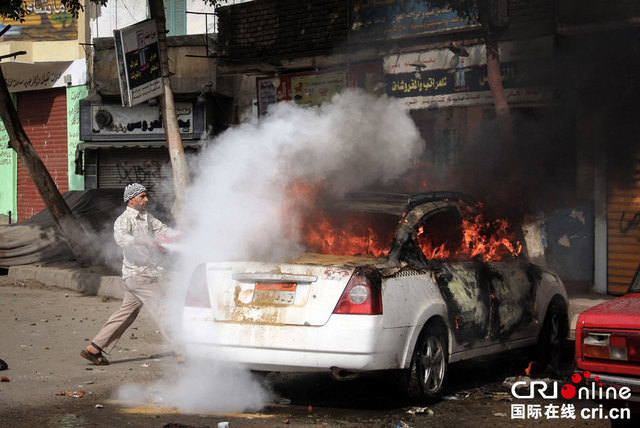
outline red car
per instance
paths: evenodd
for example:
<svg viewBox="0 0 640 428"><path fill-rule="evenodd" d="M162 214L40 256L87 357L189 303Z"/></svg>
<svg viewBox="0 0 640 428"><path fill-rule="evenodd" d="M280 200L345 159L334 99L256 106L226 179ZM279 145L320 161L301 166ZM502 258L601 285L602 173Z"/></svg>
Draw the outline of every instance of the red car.
<svg viewBox="0 0 640 428"><path fill-rule="evenodd" d="M640 410L640 266L626 294L622 296L597 305L581 313L578 318L576 327L575 358L577 368L583 372L591 372L585 378L588 384L596 380L598 388L614 387L619 391L625 391L623 398L634 411Z"/></svg>

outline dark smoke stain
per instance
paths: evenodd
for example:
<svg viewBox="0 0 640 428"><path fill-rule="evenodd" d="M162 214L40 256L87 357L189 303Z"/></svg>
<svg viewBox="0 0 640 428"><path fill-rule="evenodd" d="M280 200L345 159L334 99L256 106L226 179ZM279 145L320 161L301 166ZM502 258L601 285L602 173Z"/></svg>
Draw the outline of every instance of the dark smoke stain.
<svg viewBox="0 0 640 428"><path fill-rule="evenodd" d="M526 216L540 211L565 206L574 199L576 183L576 152L575 139L570 137L574 125L571 119L563 117L558 110L537 108L533 109L522 109L513 111L512 133L506 132L498 121L491 121L481 126L470 139L451 170L451 178L457 190L471 194L484 202L489 215L495 218L506 218L518 225Z"/></svg>

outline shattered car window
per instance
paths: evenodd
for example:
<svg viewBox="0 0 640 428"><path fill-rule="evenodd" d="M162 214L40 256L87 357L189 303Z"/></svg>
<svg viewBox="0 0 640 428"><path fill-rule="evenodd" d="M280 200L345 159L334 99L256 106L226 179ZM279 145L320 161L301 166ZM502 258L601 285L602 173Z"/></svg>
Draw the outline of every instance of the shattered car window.
<svg viewBox="0 0 640 428"><path fill-rule="evenodd" d="M466 256L465 252L460 251L463 237L462 228L462 220L456 209L449 209L451 210L442 211L432 215L425 216L418 227L417 234L418 245L427 259L448 260L458 260Z"/></svg>
<svg viewBox="0 0 640 428"><path fill-rule="evenodd" d="M308 251L322 254L344 256L353 256L368 255L376 257L386 257L398 223L398 217L390 214L341 211L327 211L319 210L313 215L307 216L303 221L301 232L304 244Z"/></svg>
<svg viewBox="0 0 640 428"><path fill-rule="evenodd" d="M515 239L515 234L505 220L486 221L482 215L471 210L460 212L456 209L452 208L425 216L418 226L416 233L419 246L427 259L438 260L469 260L477 257L485 261L495 261L518 256L523 246Z"/></svg>

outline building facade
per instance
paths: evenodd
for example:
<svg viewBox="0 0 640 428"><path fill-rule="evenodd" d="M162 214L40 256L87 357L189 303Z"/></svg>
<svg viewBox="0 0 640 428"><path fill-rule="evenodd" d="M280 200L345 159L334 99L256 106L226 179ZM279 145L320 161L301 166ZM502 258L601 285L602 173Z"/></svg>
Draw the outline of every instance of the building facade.
<svg viewBox="0 0 640 428"><path fill-rule="evenodd" d="M113 31L149 18L147 2L113 0L102 6L90 2L76 19L55 1L25 2L28 13L23 22L6 20L0 23L0 29L11 26L0 40L0 56L22 51L27 53L13 57L5 57L0 64L26 132L61 192L102 187L119 187L133 180L143 181L151 187L172 175L166 170L169 162L162 127L129 130L130 124L147 121L151 123L158 120L157 106L146 105L126 110L121 105L113 39ZM208 109L215 110L214 102L215 66L210 58L216 22L213 8L200 0L166 0L165 4L175 96L181 113L190 112L182 115L185 146L193 146L205 131L217 129L222 120L204 119ZM6 134L0 123L0 223L24 221L43 209L44 204L21 161L8 146ZM98 130L93 115L98 111L124 119L110 127L121 131Z"/></svg>
<svg viewBox="0 0 640 428"><path fill-rule="evenodd" d="M233 99L234 109L252 115L265 115L273 103L287 101L313 106L329 100L333 94L351 86L404 101L425 141L425 154L409 191L460 190L495 203L506 216L538 222L547 263L558 272L572 292L588 291L620 293L630 281L640 258L640 245L636 236L638 201L635 168L637 157L632 111L637 110L638 78L632 75L640 58L637 38L639 7L636 1L612 5L594 1L502 0L492 1L492 20L501 27L499 42L501 80L514 124L511 138L501 138L488 79L483 28L448 9L433 9L425 2L336 0L323 2L258 0L249 3L219 8L218 89Z"/></svg>
<svg viewBox="0 0 640 428"><path fill-rule="evenodd" d="M18 113L26 132L48 169L61 192L83 188L83 178L76 173L72 155L79 141L78 100L86 95L86 76L85 53L82 44L88 40L84 15L75 18L54 1L45 1L30 6L23 22L5 20L0 24L0 28L11 26L0 39L0 55L9 55L16 52L25 52L19 56L4 58L0 63L10 92L13 96ZM12 149L8 148L6 134L2 128L0 150L0 220L4 222L24 221L45 207L26 170Z"/></svg>
<svg viewBox="0 0 640 428"><path fill-rule="evenodd" d="M515 126L511 138L499 138L499 126L488 81L483 27L447 9L433 9L424 1L282 0L231 1L214 11L199 0L167 0L166 5L171 75L186 151L197 150L203 133L216 133L235 123L268 115L270 105L281 101L313 106L329 101L332 95L349 87L404 101L425 142L425 152L405 191L458 190L495 203L507 217L525 217L539 224L547 263L558 272L571 290L623 293L640 259L640 183L637 148L639 83L640 43L637 37L640 8L638 1L609 4L593 0L493 0L492 18L501 28L499 43L501 80ZM91 188L117 188L131 181L141 181L157 192L157 198L171 200L169 160L156 106L153 102L122 108L112 32L149 18L147 2L111 0L104 8L92 4L76 20L50 0L31 12L24 23L4 21L13 27L0 39L0 56L21 50L28 53L0 63L25 128L61 191ZM0 222L23 221L44 207L15 153L7 147L5 134L0 128Z"/></svg>

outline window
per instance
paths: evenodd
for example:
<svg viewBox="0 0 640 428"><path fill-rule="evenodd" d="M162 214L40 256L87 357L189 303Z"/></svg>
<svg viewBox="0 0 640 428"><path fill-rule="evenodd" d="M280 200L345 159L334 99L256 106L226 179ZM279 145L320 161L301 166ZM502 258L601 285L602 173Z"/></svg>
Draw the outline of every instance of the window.
<svg viewBox="0 0 640 428"><path fill-rule="evenodd" d="M168 36L177 36L186 34L186 0L164 0L166 21L166 24L168 32Z"/></svg>

